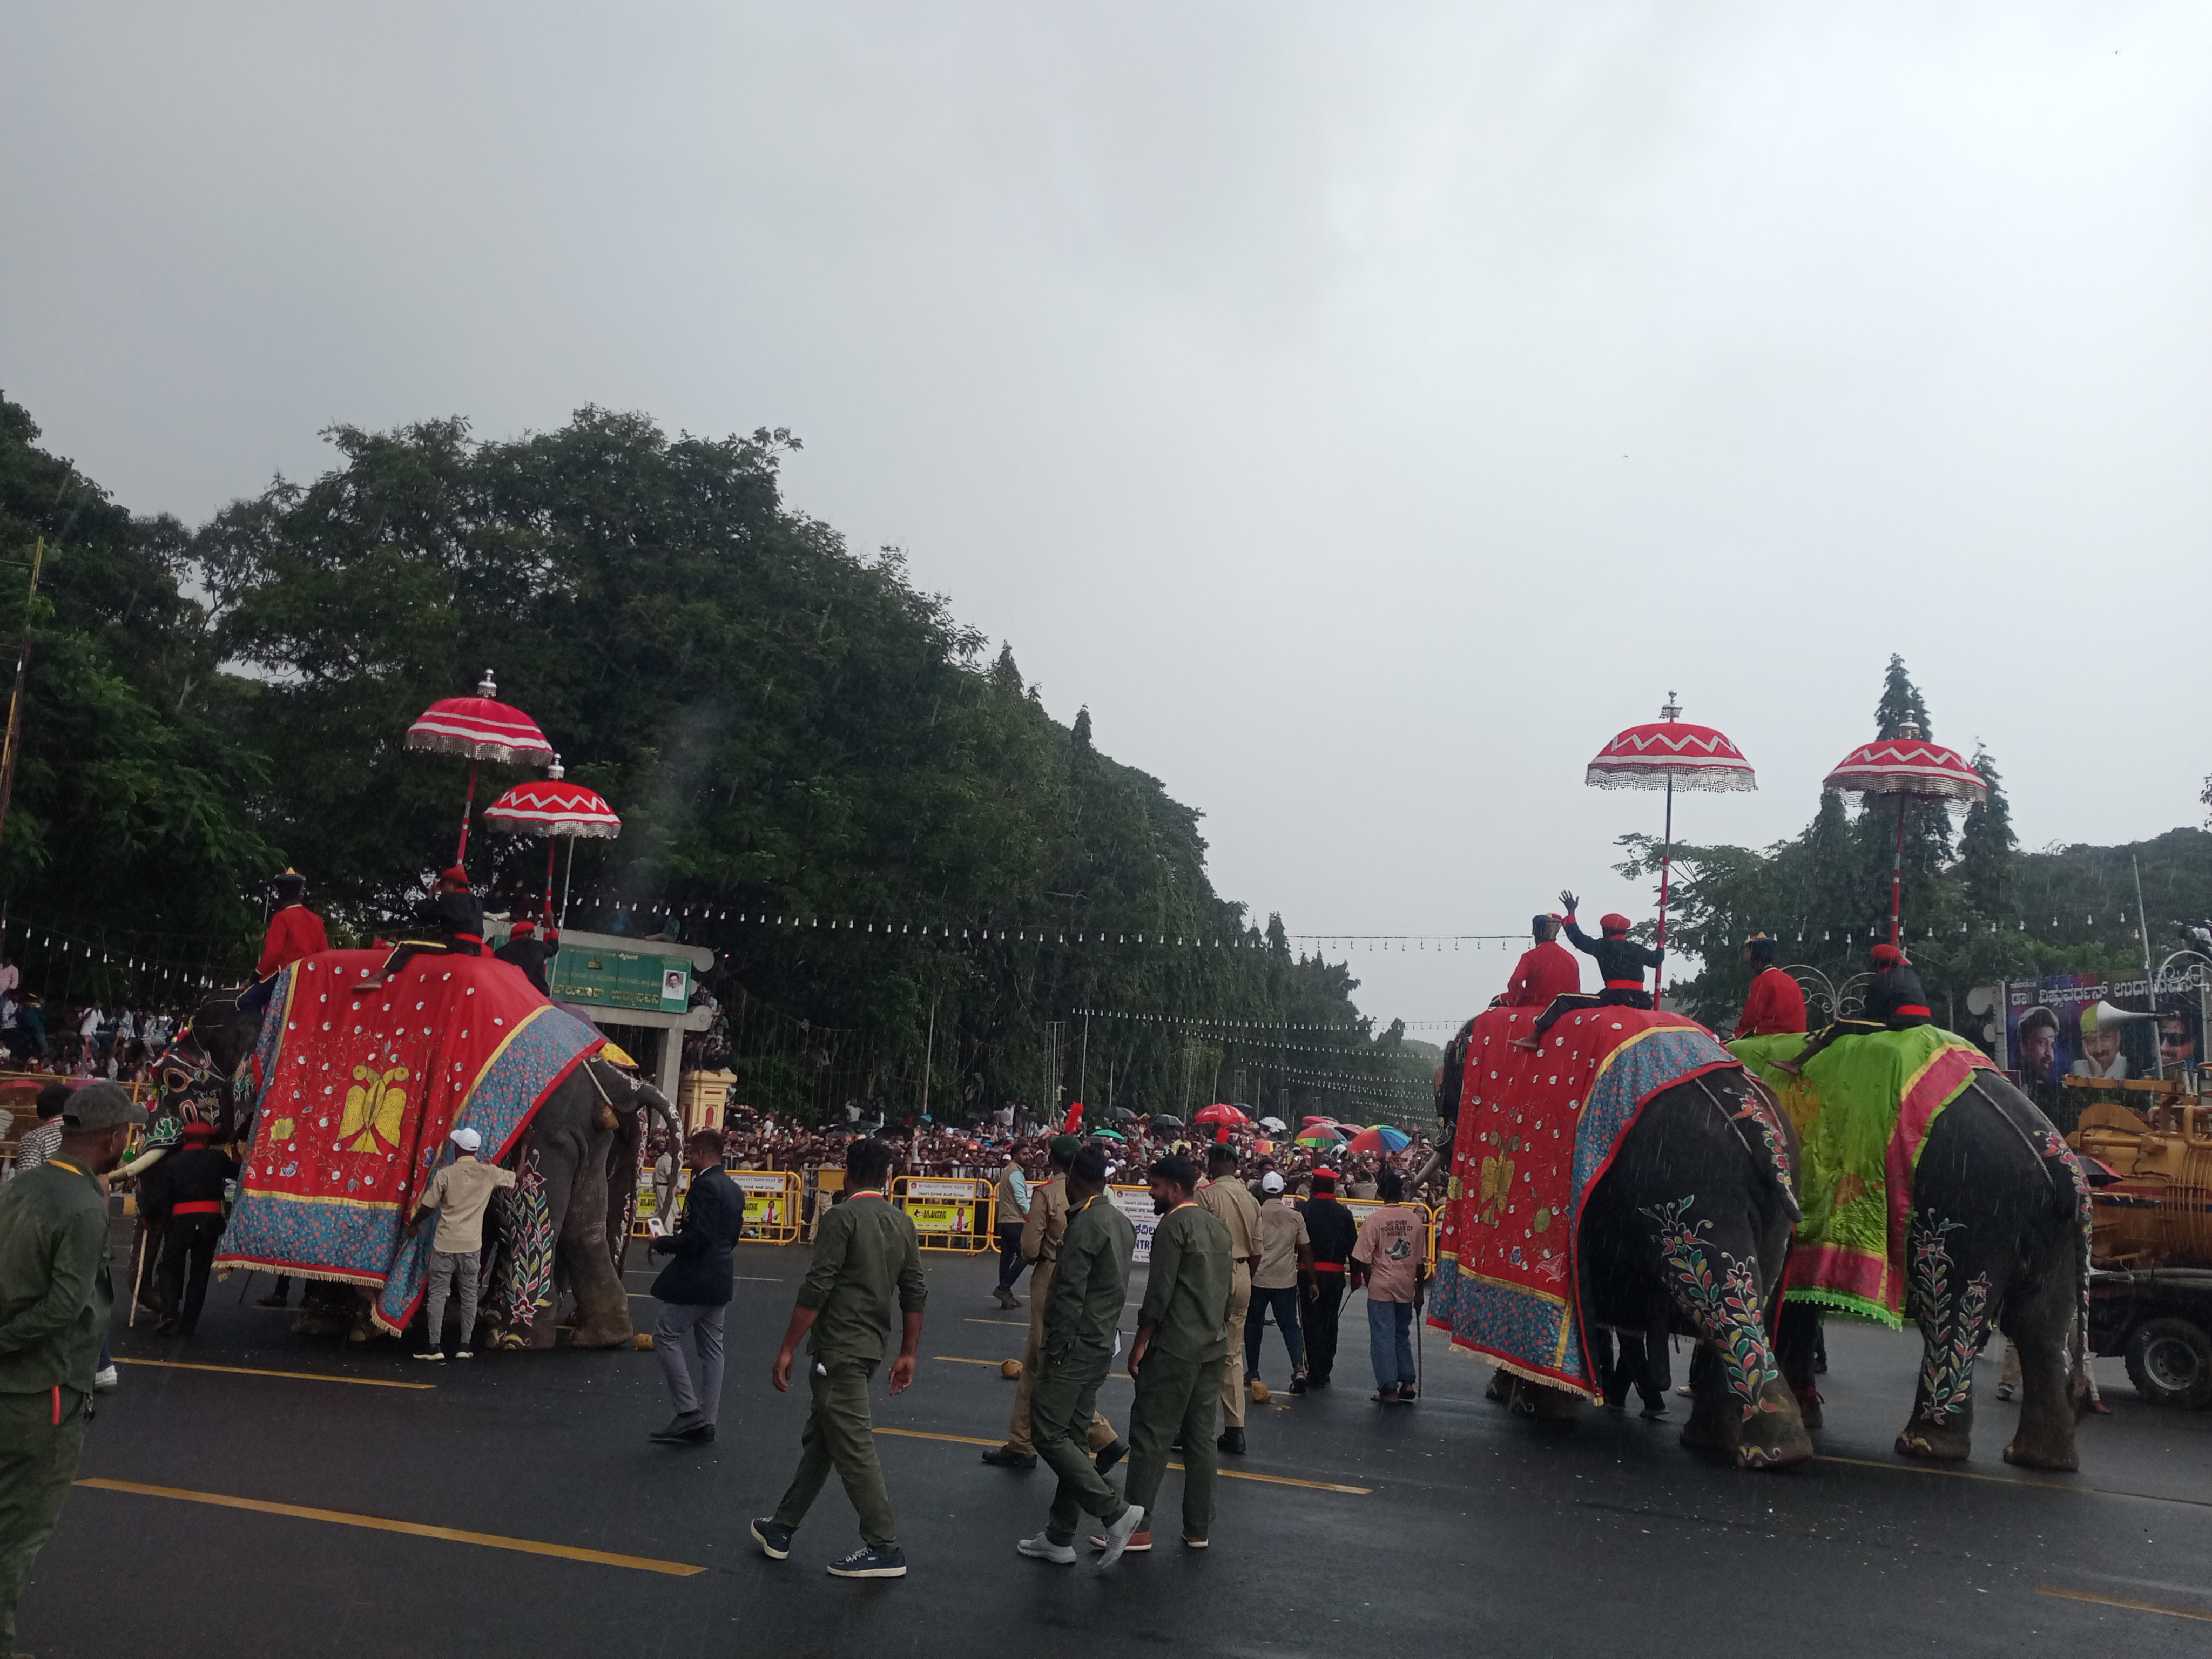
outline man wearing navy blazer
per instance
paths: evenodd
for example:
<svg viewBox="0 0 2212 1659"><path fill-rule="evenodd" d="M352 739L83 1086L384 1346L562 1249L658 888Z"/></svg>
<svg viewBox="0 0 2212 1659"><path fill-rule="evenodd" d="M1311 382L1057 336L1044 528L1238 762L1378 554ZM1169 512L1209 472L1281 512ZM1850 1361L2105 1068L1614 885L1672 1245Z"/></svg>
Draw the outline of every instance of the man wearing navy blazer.
<svg viewBox="0 0 2212 1659"><path fill-rule="evenodd" d="M684 1164L692 1173L676 1233L651 1241L648 1255L666 1253L675 1257L653 1283L651 1293L664 1304L653 1334L653 1346L671 1389L676 1415L668 1425L648 1437L665 1443L706 1443L714 1442L725 1369L723 1322L733 1290L732 1248L743 1228L744 1193L722 1168L723 1135L709 1127L691 1133L684 1143ZM682 1347L687 1332L692 1339L702 1375L696 1388Z"/></svg>

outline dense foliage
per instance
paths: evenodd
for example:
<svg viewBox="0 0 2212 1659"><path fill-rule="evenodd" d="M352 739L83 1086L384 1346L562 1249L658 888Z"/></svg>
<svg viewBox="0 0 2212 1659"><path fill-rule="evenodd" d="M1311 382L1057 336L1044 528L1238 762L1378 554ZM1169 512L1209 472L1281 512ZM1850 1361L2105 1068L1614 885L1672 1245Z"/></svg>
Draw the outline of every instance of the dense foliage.
<svg viewBox="0 0 2212 1659"><path fill-rule="evenodd" d="M896 550L866 558L781 500L777 467L790 435L672 439L645 418L587 408L560 431L481 444L453 419L380 434L334 428L337 465L306 486L281 481L189 533L172 520L137 520L37 445L28 415L8 404L0 428L0 546L11 554L48 538L46 579L34 608L28 733L0 879L21 918L10 942L53 996L158 994L161 971L234 975L248 963L270 873L296 863L341 937L366 938L452 856L467 763L402 749L406 726L434 697L467 694L485 668L625 818L619 841L583 844L575 884L599 902L570 919L586 927L640 915L725 953L713 985L763 1040L733 1056L763 1103L818 1108L848 1094L918 1107L926 1057L933 1106L1048 1102L1110 1076L1115 1104L1200 1105L1241 1081L1253 1101L1370 1120L1426 1082L1426 1060L1358 1017L1346 968L1291 957L1278 921L1261 931L1211 888L1197 812L1095 747L1087 710L1069 728L1050 719L1014 661L910 583ZM471 830L471 867L504 896L543 884L544 843L495 836ZM1082 1036L1083 1007L1174 1014L1181 1023L1098 1021ZM526 773L486 765L478 805ZM793 925L741 927L707 918L766 912ZM106 960L52 954L65 929ZM1363 1079L1353 1094L1313 1078Z"/></svg>

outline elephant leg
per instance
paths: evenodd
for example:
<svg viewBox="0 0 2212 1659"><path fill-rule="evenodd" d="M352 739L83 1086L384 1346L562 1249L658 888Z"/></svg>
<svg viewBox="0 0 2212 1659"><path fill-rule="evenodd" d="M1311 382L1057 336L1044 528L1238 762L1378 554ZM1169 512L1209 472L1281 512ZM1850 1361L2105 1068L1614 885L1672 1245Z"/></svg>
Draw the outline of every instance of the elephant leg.
<svg viewBox="0 0 2212 1659"><path fill-rule="evenodd" d="M1820 1312L1815 1305L1806 1301L1784 1299L1776 1322L1775 1348L1777 1363L1799 1407L1802 1419L1808 1431L1823 1427L1823 1400L1815 1384L1814 1360L1820 1334Z"/></svg>
<svg viewBox="0 0 2212 1659"><path fill-rule="evenodd" d="M2028 1267L2006 1304L2000 1322L2017 1348L2021 1366L2022 1402L2015 1435L2002 1454L2007 1462L2023 1466L2072 1472L2080 1466L2075 1436L2076 1412L2069 1388L2071 1342L2077 1322L2072 1243L2069 1238L2048 1252L2050 1261Z"/></svg>
<svg viewBox="0 0 2212 1659"><path fill-rule="evenodd" d="M576 1303L576 1317L570 1341L579 1347L610 1347L630 1343L635 1334L624 1286L616 1272L607 1247L605 1155L603 1148L597 1158L586 1157L579 1169L560 1231L561 1255Z"/></svg>
<svg viewBox="0 0 2212 1659"><path fill-rule="evenodd" d="M1692 1364L1692 1413L1681 1437L1686 1447L1729 1452L1741 1468L1790 1468L1811 1459L1814 1449L1796 1400L1775 1360L1765 1320L1772 1275L1762 1275L1757 1239L1745 1218L1693 1218L1695 1199L1663 1202L1640 1212L1654 1225L1663 1272L1672 1297L1701 1339Z"/></svg>
<svg viewBox="0 0 2212 1659"><path fill-rule="evenodd" d="M1579 1395L1523 1378L1515 1378L1511 1408L1515 1413L1545 1421L1572 1422L1579 1418L1584 1402Z"/></svg>
<svg viewBox="0 0 2212 1659"><path fill-rule="evenodd" d="M1976 1359L1990 1334L1995 1288L2008 1281L2010 1262L1994 1261L1984 1230L1972 1229L1931 1207L1915 1208L1908 1248L1912 1304L1923 1340L1923 1356L1911 1418L1895 1443L1899 1454L1932 1461L1964 1461L1970 1454L1973 1414L1972 1387Z"/></svg>

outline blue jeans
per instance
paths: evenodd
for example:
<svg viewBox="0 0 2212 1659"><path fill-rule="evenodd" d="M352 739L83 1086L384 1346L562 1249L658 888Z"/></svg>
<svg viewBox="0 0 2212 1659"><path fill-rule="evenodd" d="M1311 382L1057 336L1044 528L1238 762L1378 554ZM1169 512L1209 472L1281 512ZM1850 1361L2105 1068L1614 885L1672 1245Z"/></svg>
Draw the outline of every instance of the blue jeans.
<svg viewBox="0 0 2212 1659"><path fill-rule="evenodd" d="M1295 1285L1273 1289L1252 1288L1244 1332L1246 1378L1257 1377L1266 1312L1272 1309L1277 1328L1282 1333L1294 1373L1304 1369L1305 1352L1298 1309L1298 1289Z"/></svg>
<svg viewBox="0 0 2212 1659"><path fill-rule="evenodd" d="M1370 1299L1367 1304L1370 1357L1379 1390L1389 1391L1402 1385L1413 1386L1417 1380L1411 1334L1413 1303L1382 1302Z"/></svg>

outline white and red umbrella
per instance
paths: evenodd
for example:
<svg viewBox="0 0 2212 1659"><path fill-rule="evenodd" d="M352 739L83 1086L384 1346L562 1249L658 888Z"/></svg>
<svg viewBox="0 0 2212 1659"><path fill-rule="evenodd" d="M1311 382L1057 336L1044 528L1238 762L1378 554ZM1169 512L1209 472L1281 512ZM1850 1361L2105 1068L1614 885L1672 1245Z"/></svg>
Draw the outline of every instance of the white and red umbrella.
<svg viewBox="0 0 2212 1659"><path fill-rule="evenodd" d="M539 835L547 838L548 866L544 902L544 917L551 921L550 891L556 836L571 839L570 872L573 875L574 840L577 838L616 838L621 831L621 819L604 798L586 786L568 781L556 753L544 779L525 781L511 787L485 810L487 825L507 835ZM565 921L566 882L562 918Z"/></svg>
<svg viewBox="0 0 2212 1659"><path fill-rule="evenodd" d="M1954 751L1923 738L1916 723L1903 722L1896 737L1877 739L1854 750L1823 780L1823 787L1849 794L1894 796L1898 805L1892 891L1890 943L1897 944L1900 925L1902 851L1905 807L1915 799L1970 806L1986 799L1989 786L1972 764Z"/></svg>
<svg viewBox="0 0 2212 1659"><path fill-rule="evenodd" d="M471 763L455 863L464 863L478 764L486 759L514 763L544 763L556 759L552 747L533 720L520 710L495 700L495 686L490 669L487 669L474 696L443 699L433 703L409 728L403 741L408 749L467 756Z"/></svg>
<svg viewBox="0 0 2212 1659"><path fill-rule="evenodd" d="M1632 726L1617 734L1587 766L1585 786L1601 788L1665 789L1666 796L1662 874L1656 947L1662 959L1659 971L1662 974L1670 877L1672 800L1676 788L1711 792L1748 791L1756 788L1753 769L1740 749L1717 728L1679 720L1680 710L1671 690L1659 720ZM1655 984L1663 989L1663 979L1655 978Z"/></svg>

